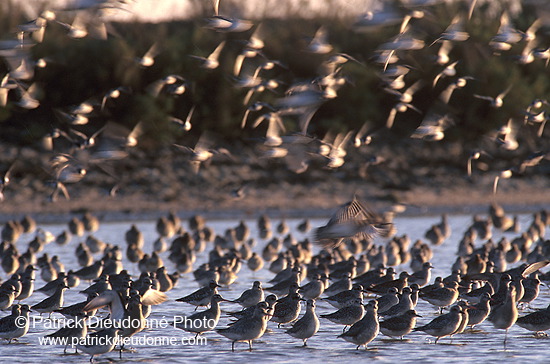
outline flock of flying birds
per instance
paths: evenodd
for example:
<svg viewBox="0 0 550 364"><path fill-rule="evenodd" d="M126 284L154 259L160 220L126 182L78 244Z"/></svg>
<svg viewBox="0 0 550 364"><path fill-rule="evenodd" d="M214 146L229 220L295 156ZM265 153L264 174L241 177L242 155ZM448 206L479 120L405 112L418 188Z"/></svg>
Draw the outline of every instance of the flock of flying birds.
<svg viewBox="0 0 550 364"><path fill-rule="evenodd" d="M448 27L439 34L424 34L426 29L417 29L417 20L431 17L430 9L441 4L435 1L384 2L383 8L360 17L351 27L358 32L374 32L382 28L399 25L396 36L379 46L371 62L364 64L351 55L337 52L329 41L330 28L321 25L304 50L318 56L323 62L315 79L297 80L286 88L283 95L270 102L274 97L264 97L266 91L281 92L284 83L269 77L271 69L287 70L285 60L271 60L265 50L270 32L264 25L222 15L219 1L214 1L214 15L206 20L205 29L221 33L252 32L236 59L228 60L220 56L231 39L222 40L209 55L191 55L206 72L218 68L221 62L233 62L233 74L229 76L238 92L245 90L241 128L258 128L265 124L265 135L257 145L260 158L281 160L292 172L303 173L315 162L327 169L337 169L343 165L351 148L364 148L376 139L382 129L390 129L412 110L423 115L423 120L409 137L427 141L439 141L445 138L446 131L457 123L453 110L453 95L471 82L481 82L462 71L461 59L454 59L453 48L469 39L467 26L476 10L476 0L464 2L466 10L458 12ZM137 122L133 130L124 130L109 120L90 135L83 132L81 127L88 124L91 117L109 119L109 110L121 95L136 93L124 84L79 104L54 110L57 120L52 121L52 131L43 137L43 146L52 153L49 163L46 167L52 186L51 200L71 197L66 185L82 181L90 171L107 174L120 181L116 168L108 168L109 163L124 159L137 144L145 129L143 122ZM31 55L31 48L42 41L51 23L61 26L70 38L94 37L107 40L110 27L104 16L110 12L124 10L124 0L97 0L77 3L79 7L44 11L33 20L18 27L15 39L0 42L0 55L8 70L0 84L0 108L12 104L22 111L40 107L41 84L35 77L35 71L56 62L54 55L35 60ZM345 73L348 62L378 69L383 84L382 91L396 98L383 127L368 121L358 130L337 133L331 130L321 139L309 135L311 119L324 103L339 98L339 90L354 83ZM500 19L500 26L488 45L493 57L509 57L522 66L540 62L547 65L550 59L550 50L543 33L549 27L544 18L537 19L526 29L517 29L508 11L503 9ZM472 151L464 165L469 177L473 174L476 161L492 157L486 149L496 148L512 154L520 148L521 134L535 132L540 140L543 136L548 116L548 101L542 97L533 100L529 105L518 105L517 114L502 122L502 126L487 135L491 148L480 147ZM185 153L195 173L205 163L218 155L234 158L229 150L216 147L216 140L207 129L194 146L176 145L175 151ZM177 97L201 85L190 85L183 75L169 74L149 85L142 91L156 97L162 94ZM494 193L500 179L520 174L548 158L548 150L539 150L536 143L526 147L532 152L520 162L510 165L494 174ZM427 80L418 66L406 64L415 52L425 48L434 49L434 58L427 61L441 70L433 79ZM420 110L414 103L415 94L426 88L433 88L447 84L427 110ZM515 102L507 97L514 85L510 84L497 95L472 95L472 98L486 100L492 108L499 109L507 102ZM155 65L155 58L163 52L160 42L155 42L144 55L135 58L135 64L144 69ZM201 105L194 105L185 119L170 116L170 120L187 133L193 126L193 113ZM14 163L5 169L0 188L1 198L18 163ZM57 20L74 13L74 19L71 24ZM113 195L120 186L118 182L110 191ZM289 130L289 124L298 126L297 130ZM521 55L513 53L521 45Z"/></svg>
<svg viewBox="0 0 550 364"><path fill-rule="evenodd" d="M195 305L195 311L185 315L187 321L174 319L172 330L181 329L197 335L221 335L231 340L233 352L237 342L247 342L250 351L253 341L263 337L270 321L272 334L281 331L306 343L316 335L321 325L340 325L344 328L338 337L359 347L369 345L380 333L400 341L416 330L435 337L435 344L442 338L468 332L475 335L488 321L497 329L506 331L515 324L538 335L550 329L550 308L518 314L539 297L541 281L550 281L550 274L539 271L549 264L550 240L545 240L545 231L550 222L549 212L544 210L534 213L527 229L522 230L520 223L495 204L490 206L488 216L475 215L457 246L457 256L449 276L432 279L432 261L438 261L431 247L445 243L452 232L446 215L424 232L424 239L412 242L405 232L400 237L390 215L380 216L356 198L340 207L326 224L313 230L310 238L299 241L293 237L288 224L283 219L275 226L265 214L257 219L257 237L244 221L222 233L214 231L200 214L191 217L185 225L174 212L159 218L155 226L159 238L146 245L154 251L146 254L144 233L134 224L124 233L125 247L103 241L94 236L100 227L100 219L89 213L70 219L66 229L56 236L38 226L31 216L9 221L2 228L0 249L1 265L7 279L0 284L0 309L12 311L0 319L0 337L9 341L22 340L29 330L49 338L65 338L64 355L76 338L75 350L94 356L114 351L116 341L97 342L98 339L130 338L142 332L148 333L147 320L153 310L164 317L163 304L170 299L185 312ZM252 281L252 287L241 292L233 287L242 269L254 272L266 269L274 276L269 282ZM69 324L54 332L45 331L31 324L30 314L57 318L63 314ZM71 261L62 262L58 256L44 252L49 243L75 249ZM418 312L414 308L428 304L440 312L432 318L424 317L425 325L417 325ZM67 305L63 294L67 288L78 289L87 299ZM186 280L176 296L173 291L181 275L192 275L200 287L197 291ZM309 233L312 225L307 218L295 227L301 233ZM511 232L496 242L491 239L496 229ZM93 316L102 318L104 324L91 328L87 326ZM321 303L324 310L332 310L318 316L316 306ZM227 327L221 328L220 317L230 320ZM373 243L376 237L385 237L385 244ZM34 288L39 276L44 283L40 288ZM194 265L198 257L204 262L198 268ZM33 234L34 238L26 244L22 240ZM303 300L307 311L300 316ZM226 287L222 297L217 287ZM120 356L126 348L119 344ZM128 273L138 271L139 277Z"/></svg>

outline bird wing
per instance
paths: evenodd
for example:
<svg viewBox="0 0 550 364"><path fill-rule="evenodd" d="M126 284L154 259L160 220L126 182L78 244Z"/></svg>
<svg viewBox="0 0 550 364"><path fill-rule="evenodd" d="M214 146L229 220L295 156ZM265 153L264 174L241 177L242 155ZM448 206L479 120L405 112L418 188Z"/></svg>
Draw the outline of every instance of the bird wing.
<svg viewBox="0 0 550 364"><path fill-rule="evenodd" d="M224 47L225 43L225 41L222 41L216 48L208 57L208 59L214 61L218 61L219 56L223 47Z"/></svg>
<svg viewBox="0 0 550 364"><path fill-rule="evenodd" d="M126 146L132 147L136 145L137 145L137 138L142 135L144 130L143 123L142 121L139 121L134 127L127 137L126 138Z"/></svg>
<svg viewBox="0 0 550 364"><path fill-rule="evenodd" d="M102 293L98 296L94 298L84 306L83 311L90 311L104 307L112 303L114 299L116 299L117 294L116 291L111 290L107 290Z"/></svg>
<svg viewBox="0 0 550 364"><path fill-rule="evenodd" d="M395 107L393 107L390 112L388 118L386 122L386 127L389 129L391 129L393 125L395 117L397 113L397 108Z"/></svg>
<svg viewBox="0 0 550 364"><path fill-rule="evenodd" d="M211 149L211 148L214 143L212 134L206 131L199 137L199 139L196 144L194 149L197 153L198 152L202 150L206 150Z"/></svg>
<svg viewBox="0 0 550 364"><path fill-rule="evenodd" d="M154 289L150 289L145 292L141 299L142 304L147 305L157 305L164 302L168 299L167 295L160 291Z"/></svg>
<svg viewBox="0 0 550 364"><path fill-rule="evenodd" d="M421 79L417 81L408 88L407 89L404 93L409 95L413 95L416 92L424 85L424 81Z"/></svg>
<svg viewBox="0 0 550 364"><path fill-rule="evenodd" d="M541 261L529 264L523 271L521 274L523 277L527 277L528 276L532 273L550 264L550 260L543 260L545 261Z"/></svg>
<svg viewBox="0 0 550 364"><path fill-rule="evenodd" d="M447 40L443 40L441 43L441 45L438 51L438 57L443 58L448 58L448 55L451 50L453 46L452 42Z"/></svg>
<svg viewBox="0 0 550 364"><path fill-rule="evenodd" d="M500 99L504 98L507 94L512 88L513 84L510 84L506 89L499 94L496 98L500 98Z"/></svg>
<svg viewBox="0 0 550 364"><path fill-rule="evenodd" d="M155 58L159 53L159 47L157 42L155 42L147 51L143 57L144 58Z"/></svg>

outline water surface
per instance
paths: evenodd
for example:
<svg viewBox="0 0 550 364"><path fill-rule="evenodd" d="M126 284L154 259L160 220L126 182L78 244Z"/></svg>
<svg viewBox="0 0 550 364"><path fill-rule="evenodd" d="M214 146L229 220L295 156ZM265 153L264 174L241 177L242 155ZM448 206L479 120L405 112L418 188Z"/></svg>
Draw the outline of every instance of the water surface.
<svg viewBox="0 0 550 364"><path fill-rule="evenodd" d="M269 331L261 339L254 342L252 352L247 351L247 343L236 343L236 352L231 353L231 341L214 332L204 333L207 342L205 346L178 345L150 346L135 346L135 352L124 352L121 362L173 362L186 363L194 361L239 363L257 361L265 362L292 363L307 360L313 362L335 362L343 360L375 360L383 362L442 362L454 362L541 361L545 359L549 342L547 338L537 339L529 332L515 325L509 330L506 351L503 346L504 331L494 329L491 323L485 322L478 326L474 332L468 332L458 335L451 340L443 337L435 346L432 337L420 332L411 333L404 341L393 340L381 334L369 345L369 350L355 350L355 346L336 337L342 332L342 327L321 318L321 327L318 333L308 341L308 346L303 348L301 340L292 338L274 323L268 325ZM39 337L54 332L36 324L30 332L16 343L8 344L4 341L0 343L0 351L3 362L22 363L50 360L61 363L88 362L88 354L63 355L63 348L58 346L39 346ZM471 216L458 215L448 218L452 228L452 236L442 246L434 247L433 277L450 275L450 266L455 261L458 242L471 221ZM177 287L167 293L170 300L153 308L150 320L171 319L175 316L193 313L193 306L174 300L195 291L198 287L191 274L185 274L180 280ZM151 253L153 241L157 238L154 221L102 223L100 230L93 234L104 241L120 245L125 252L124 234L134 222L144 234L146 243L144 251ZM268 264L259 272L251 273L244 263L237 280L231 287L221 289L221 295L229 299L235 299L256 280L266 282L274 276L267 270ZM398 235L406 233L414 240L423 238L424 232L433 224L439 222L439 216L395 218ZM68 269L80 269L74 255L76 245L86 237L74 237L69 244L62 247L52 243L47 245L43 252L58 256ZM136 337L158 337L193 338L191 334L171 327L165 328L152 328L139 333ZM415 310L424 317L419 318L418 325L425 324L436 316L436 308L421 300ZM86 287L88 283L82 283L79 287L66 291L65 306L84 300L84 296L78 292ZM239 222L234 220L207 221L217 234L223 235L226 228L236 227ZM550 295L547 288L542 287L540 296L531 304L535 308L545 308L550 302ZM260 252L267 241L259 240L255 220L246 220L257 243L253 251ZM98 362L120 361L118 351L95 357ZM309 236L298 232L296 227L301 220L286 220L297 240ZM317 314L332 313L335 308L319 300L317 307ZM56 235L66 228L66 224L40 226ZM138 264L130 264L124 256L124 266L132 275L139 276ZM19 251L25 251L27 243L34 236L29 234L21 237L18 243ZM42 294L36 293L24 302L33 305L46 297ZM168 260L168 251L161 254L169 272L175 271L174 265ZM522 229L528 226L532 215L520 215ZM207 250L197 256L196 267L207 260ZM222 309L237 310L240 306L229 303L222 303ZM314 228L326 223L326 219L312 219L311 223ZM225 327L229 319L223 313L218 327ZM411 269L407 264L396 267L397 272ZM36 287L41 287L44 283L37 273ZM493 240L497 241L503 234L495 230ZM506 233L510 240L518 234ZM376 240L376 244L384 244L386 240ZM274 228L280 220L272 220ZM477 240L476 246L483 244Z"/></svg>

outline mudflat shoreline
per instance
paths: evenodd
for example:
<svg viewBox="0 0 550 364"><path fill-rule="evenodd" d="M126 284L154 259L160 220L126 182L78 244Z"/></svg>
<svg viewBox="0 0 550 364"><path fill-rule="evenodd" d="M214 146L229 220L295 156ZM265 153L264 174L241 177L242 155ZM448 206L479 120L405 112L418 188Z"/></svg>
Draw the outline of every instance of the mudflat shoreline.
<svg viewBox="0 0 550 364"><path fill-rule="evenodd" d="M472 185L458 181L446 186L435 180L433 186L417 186L405 191L384 190L373 184L332 180L310 184L290 184L282 182L279 188L248 187L244 196L238 199L231 197L227 191L206 184L190 187L171 201L164 201L154 194L138 188L131 193L109 196L101 188L80 187L70 200L61 199L55 202L48 201L48 196L37 193L27 196L8 194L0 206L0 222L20 218L27 213L41 223L55 223L67 221L69 217L88 211L100 217L105 221L146 220L154 219L173 211L184 219L199 213L209 219L236 219L255 218L262 214L275 218L310 218L330 216L338 206L348 201L356 194L378 211L387 211L398 205L404 207L403 215L435 215L443 213L454 214L486 214L489 206L494 200L510 213L528 213L550 208L550 194L546 193L548 182L545 178L507 180L499 189L496 196L491 195L490 182Z"/></svg>
<svg viewBox="0 0 550 364"><path fill-rule="evenodd" d="M66 184L69 200L58 194L56 202L51 200L53 190L52 175L47 173L50 164L51 155L34 148L0 145L0 165L5 170L13 164L9 185L4 188L4 199L0 203L0 222L20 218L27 213L42 223L67 221L67 217L88 211L107 220L145 220L159 217L173 211L183 218L198 214L213 219L255 218L262 214L272 217L328 217L341 205L351 200L355 194L378 212L388 211L398 204L405 208L403 214L412 215L468 213L487 213L489 205L495 201L510 213L528 213L550 208L549 171L546 164L499 181L497 193L493 196L493 183L498 171L475 168L471 179L467 177L464 158L455 144L435 145L429 154L421 155L400 145L380 150L385 161L375 165L365 165L368 155L362 150L350 150L344 166L332 170L313 164L302 174L293 173L283 162L249 157L254 152L241 148L231 152L240 155L230 161L223 159L202 167L197 175L190 168L187 158L168 149L160 149L153 153L146 153L138 149L132 150L128 157L102 166L111 170L109 174L92 165L88 166L87 173L79 183ZM235 197L235 190L239 190L239 197ZM109 194L115 188L117 193ZM498 164L493 168L503 168Z"/></svg>

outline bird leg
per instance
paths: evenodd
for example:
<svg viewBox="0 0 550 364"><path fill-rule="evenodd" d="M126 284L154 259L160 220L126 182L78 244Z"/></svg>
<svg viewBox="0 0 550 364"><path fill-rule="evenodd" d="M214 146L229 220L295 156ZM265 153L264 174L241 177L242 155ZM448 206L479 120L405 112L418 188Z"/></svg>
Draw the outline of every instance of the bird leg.
<svg viewBox="0 0 550 364"><path fill-rule="evenodd" d="M504 349L506 349L507 334L508 329L505 330L505 336L504 341L503 345L504 343Z"/></svg>

